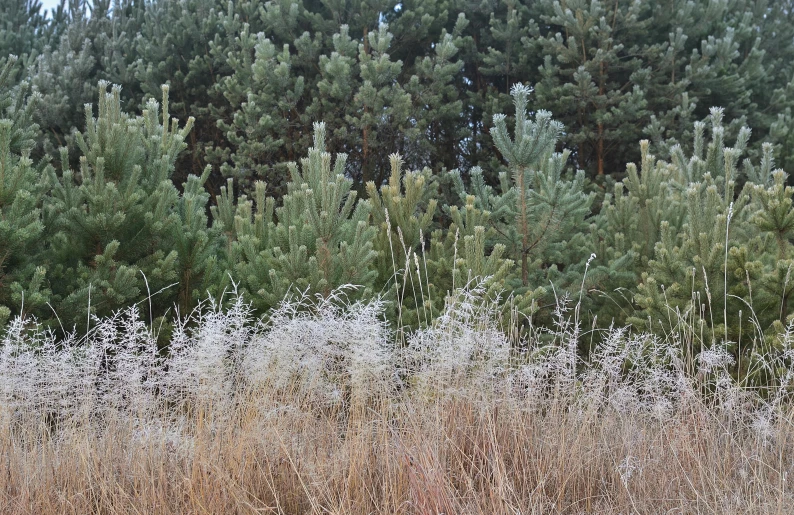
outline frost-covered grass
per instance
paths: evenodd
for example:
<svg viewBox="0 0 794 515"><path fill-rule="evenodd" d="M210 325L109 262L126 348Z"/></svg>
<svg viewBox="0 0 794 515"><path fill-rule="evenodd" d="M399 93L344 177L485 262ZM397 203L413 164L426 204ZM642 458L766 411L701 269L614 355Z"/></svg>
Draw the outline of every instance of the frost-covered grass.
<svg viewBox="0 0 794 515"><path fill-rule="evenodd" d="M155 336L135 308L95 323L87 338L60 340L16 319L2 335L0 362L0 513L447 513L794 513L794 496L787 480L794 466L794 410L789 396L790 374L762 395L735 382L727 372L731 357L715 348L690 359L677 339L634 334L625 329L611 330L587 363L577 358L577 342L588 338L561 308L556 329L516 342L500 329L498 310L476 287L457 293L433 327L408 335L403 345L383 322L381 302L347 303L342 290L324 300L298 296L289 298L264 322L255 320L242 298L223 309L208 302L174 328L168 356L158 351Z"/></svg>

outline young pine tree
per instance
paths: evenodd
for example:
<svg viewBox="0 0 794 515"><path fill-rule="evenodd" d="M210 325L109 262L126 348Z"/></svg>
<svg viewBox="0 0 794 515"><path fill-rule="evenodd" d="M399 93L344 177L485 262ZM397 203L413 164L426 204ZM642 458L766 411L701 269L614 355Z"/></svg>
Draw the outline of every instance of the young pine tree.
<svg viewBox="0 0 794 515"><path fill-rule="evenodd" d="M256 307L263 311L277 304L290 291L327 296L340 286L351 285L359 289L350 296L355 297L372 294L372 287L377 275L374 262L377 254L373 247L375 228L369 224L370 203L357 200L352 181L344 175L346 155L339 153L334 161L325 144L325 125L317 122L314 127L314 145L299 164L289 163L291 178L281 206L274 209L275 201L266 197L266 186L262 181L255 184L255 203L243 196L235 206L230 181L213 212L214 224L226 237L222 268L249 293Z"/></svg>
<svg viewBox="0 0 794 515"><path fill-rule="evenodd" d="M644 139L640 142L641 156L640 167L633 163L626 164L626 178L614 185L613 193L606 195L601 209L591 225L591 242L593 251L599 258L597 264L588 274L588 289L601 299L596 314L607 325L614 323L622 324L634 312L632 292L639 281L641 273L647 270L649 261L653 259L656 245L660 240L662 224L667 224L674 233L678 232L684 223L686 212L672 184L675 171L673 165L657 159L650 151L650 142Z"/></svg>
<svg viewBox="0 0 794 515"><path fill-rule="evenodd" d="M417 269L415 256L421 255L424 263L425 237L428 233L437 210L434 183L430 170L426 168L420 171L403 171L403 159L397 153L390 156L391 173L388 183L379 189L373 181L366 183L366 191L372 204L371 221L377 231L374 241L374 250L378 253L374 264L378 274L377 287L393 302L396 309L395 321L400 325L416 325L421 318L418 311L420 305L426 310L425 304L432 302L431 291L420 288L420 280L426 284L431 280L421 268Z"/></svg>
<svg viewBox="0 0 794 515"><path fill-rule="evenodd" d="M537 302L546 290L541 287L534 290L514 291L514 285L509 282L515 272L515 261L507 257L505 244L497 242L499 235L491 220L498 220L504 208L511 209L513 199L508 185L503 184L502 189L507 195L496 194L493 188L485 184L481 168L476 168L470 171L471 183L467 193L459 172L454 170L448 174L459 197L459 205L445 205L444 209L452 222L447 230L435 230L430 240L426 269L427 280L434 313L441 313L447 299L455 290L476 284L483 289L486 297L493 300L501 299L506 307L514 307L524 315L531 316L538 308Z"/></svg>
<svg viewBox="0 0 794 515"><path fill-rule="evenodd" d="M36 95L28 97L26 83L13 87L15 55L5 62L0 61L0 328L13 315L24 315L49 301L49 293L44 284L45 269L37 265L35 258L41 253L41 238L44 228L41 218L41 200L47 189L47 182L42 177L42 166L36 166L30 156L39 128L32 120L33 112L40 98Z"/></svg>
<svg viewBox="0 0 794 515"><path fill-rule="evenodd" d="M508 252L520 266L520 275L516 285L519 293L533 285L544 285L551 281L557 286L569 288L581 279L582 266L588 258L584 236L593 196L584 193L584 172L579 170L571 180L563 175L570 152L555 153L555 148L563 129L562 124L553 120L547 111L537 111L534 120L529 118L526 106L530 89L522 85L515 85L512 91L516 111L514 135L510 136L504 115L495 115L491 133L496 146L507 163L511 180L511 191L502 194L510 194L516 200L511 210L500 220L494 220L495 227Z"/></svg>
<svg viewBox="0 0 794 515"><path fill-rule="evenodd" d="M495 115L491 132L495 145L508 165L508 171L500 174L500 192L486 184L482 171L476 168L472 170L469 190L465 188L459 172L451 175L460 205L445 208L453 223L446 235L435 233L428 268L439 269L432 277L444 277L440 271L445 268L451 272L457 287L473 274L491 276L494 282L489 288L494 293L512 293L515 306L526 315L532 315L544 300L553 306L556 300L545 296L553 290L558 297L570 297L579 291L590 254L584 236L593 196L584 193L584 174L580 170L572 180L563 174L569 155L567 151L556 153L555 148L562 132L562 125L552 119L550 113L540 110L532 120L527 111L529 88L516 84L511 91L516 111L514 133L508 131L505 114ZM449 260L450 255L459 256L463 261Z"/></svg>
<svg viewBox="0 0 794 515"><path fill-rule="evenodd" d="M763 147L763 155L759 166L745 166L745 172L752 200L748 207L750 227L758 233L750 242L750 252L734 251L736 259L753 283L752 305L758 319L768 328L771 324L777 333L782 333L785 325L791 321L793 309L790 305L790 298L794 290L792 271L794 260L794 189L788 183L788 176L782 169L774 169L773 146L767 143ZM750 296L749 283L746 294Z"/></svg>
<svg viewBox="0 0 794 515"><path fill-rule="evenodd" d="M332 156L325 148L325 124L317 123L314 127L314 143L306 158L301 159L300 166L294 163L289 166L292 178L281 207L276 210L279 222L276 226L274 256L280 272L278 291L283 291L289 283L310 288L327 297L336 286L348 284L364 287L371 286L376 274L372 266L376 254L373 248L374 229L368 223L370 204L366 201L357 202L357 194L351 190L353 183L345 174L346 154L338 154L332 164Z"/></svg>
<svg viewBox="0 0 794 515"><path fill-rule="evenodd" d="M710 116L711 140L707 143L705 137L706 123L695 123L692 155L687 157L680 145L672 148L669 181L667 185L667 202L680 206L677 210L684 214L684 219L662 220L653 254L641 279L635 301L641 310L629 320L639 327L670 331L687 325L697 333L699 342L709 345L715 341L737 341L738 312L744 307L740 299L749 300L746 295L746 275L737 259L749 251L745 246L751 231L746 222L750 186L739 188L737 183L740 171L739 160L748 143L750 132L746 127L741 130L733 147L726 147L722 109L713 108Z"/></svg>
<svg viewBox="0 0 794 515"><path fill-rule="evenodd" d="M141 116L132 116L121 110L120 87L114 85L108 93L108 83L100 82L98 112L94 117L91 104L86 106L86 130L76 134L76 144L80 151L80 170L71 170L66 149L62 149L62 174L50 174L54 187L46 203L45 220L48 232L48 257L55 309L64 323L85 326L87 314L103 316L181 281L182 289L191 288L189 279L201 270L191 257L200 252L208 239L195 233L202 231L201 211L206 208L207 196L200 192L201 179L187 183L185 195L181 195L171 181L175 161L185 146L185 139L192 126L192 119L182 128L169 115L167 86L162 88L162 106L153 100L148 102ZM179 290L174 288L152 300L160 313L169 307ZM180 256L179 250L195 244L199 246ZM186 306L188 293L182 292L182 304Z"/></svg>

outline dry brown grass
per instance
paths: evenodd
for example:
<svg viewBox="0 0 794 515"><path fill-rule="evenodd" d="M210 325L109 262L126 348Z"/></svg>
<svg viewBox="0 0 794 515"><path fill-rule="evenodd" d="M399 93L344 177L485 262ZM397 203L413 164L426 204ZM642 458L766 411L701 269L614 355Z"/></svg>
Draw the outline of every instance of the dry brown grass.
<svg viewBox="0 0 794 515"><path fill-rule="evenodd" d="M765 361L770 370L782 370L777 383L760 395L732 379L725 367L729 356L715 347L687 362L680 342L618 330L608 333L588 361L577 361L578 328L562 319L556 333L526 341L528 352L519 354L474 297L464 296L428 330L411 336L402 349L379 321L379 305L287 304L264 325L255 322L241 301L226 310L208 308L174 333L169 356L157 358L156 340L135 311L99 322L89 337L69 344L15 322L0 339L0 514L225 514L246 513L377 514L716 513L794 513L794 496L787 480L794 467L794 409L790 394L792 338L785 337L783 358Z"/></svg>
<svg viewBox="0 0 794 515"><path fill-rule="evenodd" d="M495 397L488 403L463 396L428 399L409 392L375 396L364 403L351 400L349 409L322 409L288 394L272 395L262 391L245 395L233 409L204 407L184 417L180 434L143 433L128 422L90 422L50 431L45 420L29 420L24 426L4 425L0 434L0 512L39 514L132 513L422 513L794 513L794 498L785 476L792 468L792 412L781 419L776 438L763 440L748 431L733 431L703 406L694 405L663 422L639 416L622 416L616 412L574 413L561 403L551 403L541 411L527 411L515 399Z"/></svg>

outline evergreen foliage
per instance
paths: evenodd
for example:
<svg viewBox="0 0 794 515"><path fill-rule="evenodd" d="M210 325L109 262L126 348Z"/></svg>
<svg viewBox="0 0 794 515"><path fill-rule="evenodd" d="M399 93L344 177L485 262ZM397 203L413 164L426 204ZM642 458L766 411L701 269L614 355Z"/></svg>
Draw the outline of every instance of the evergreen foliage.
<svg viewBox="0 0 794 515"><path fill-rule="evenodd" d="M5 324L12 312L22 315L47 301L48 292L43 284L44 270L35 260L41 247L41 238L44 228L41 217L41 197L46 193L47 185L40 177L41 170L36 168L30 155L39 127L31 120L37 103L41 100L39 96L28 96L26 84L14 89L10 87L15 70L16 56L11 56L4 62L0 61L0 326Z"/></svg>
<svg viewBox="0 0 794 515"><path fill-rule="evenodd" d="M203 238L187 231L185 225L198 229L190 218L196 216L194 202L209 199L193 181L186 188L186 195L181 195L170 180L177 156L186 146L184 141L192 126L192 118L180 130L177 120L169 117L167 86L162 88L162 105L150 99L141 116L130 116L121 109L120 86L113 86L108 93L108 83L99 82L98 115L94 117L90 103L85 107L86 131L76 133L76 144L80 151L80 169L70 169L67 148L61 148L61 172L58 176L51 169L50 178L53 187L44 211L48 242L47 257L55 307L62 321L72 324L86 322L86 313L104 315L138 300L149 291L153 293L193 274L190 257L184 255L181 262L177 248L190 246L190 253L201 252L200 242Z"/></svg>
<svg viewBox="0 0 794 515"><path fill-rule="evenodd" d="M21 67L34 58L41 52L46 41L52 36L51 31L56 30L57 24L47 23L40 0L25 0L23 1L8 1L0 3L0 52L0 56L16 55L22 57Z"/></svg>
<svg viewBox="0 0 794 515"><path fill-rule="evenodd" d="M512 189L505 194L513 194L515 201L512 211L505 218L506 224L497 229L521 267L521 285L525 287L530 284L530 270L543 270L563 261L564 247L583 247L582 231L593 198L584 193L584 173L580 170L571 182L561 177L569 155L567 151L555 153L554 148L563 130L562 124L552 119L550 113L542 110L537 112L534 120L530 119L527 112L528 88L517 84L512 91L516 111L514 137L509 135L504 114L494 115L494 127L491 132L497 148L508 163L512 181Z"/></svg>
<svg viewBox="0 0 794 515"><path fill-rule="evenodd" d="M422 262L426 265L425 247L426 239L439 205L434 196L433 179L429 169L418 171L403 171L403 158L396 153L390 156L391 173L388 183L379 189L372 180L366 184L367 193L372 203L371 222L377 230L373 243L376 254L375 267L377 274L377 284L397 306L397 318L404 323L415 326L422 320L427 323L427 317L421 319L418 312L420 303L427 310L426 302L432 304L439 294L435 288L431 288L430 277L417 266L414 257L422 253ZM421 280L427 285L427 292L421 285ZM434 285L437 281L437 276L433 280Z"/></svg>
<svg viewBox="0 0 794 515"><path fill-rule="evenodd" d="M256 182L254 202L243 195L236 204L232 195L233 181L229 181L213 211L215 227L226 236L224 263L232 278L237 278L257 306L264 309L274 306L291 290L326 296L340 286L350 285L363 287L357 295L372 294L371 287L376 277L374 262L377 254L373 247L375 229L368 222L370 208L367 201L356 201L356 192L352 190L352 180L344 176L346 154L337 154L335 161L326 149L325 124L317 123L314 128L314 145L300 164L288 163L291 178L281 206L274 208L276 201L266 196L266 183Z"/></svg>
<svg viewBox="0 0 794 515"><path fill-rule="evenodd" d="M65 1L46 18L36 0L0 3L0 127L0 323L16 315L35 316L57 331L85 331L92 319L142 301L152 321L174 308L185 313L207 294L222 305L232 290L244 293L261 316L292 291L326 298L343 286L353 300L380 295L387 302L386 317L396 328L431 328L459 288L476 280L480 290L505 302L504 318L517 329L549 327L571 305L578 321L597 329L618 324L677 335L692 351L723 344L749 379L762 346L781 346L778 336L793 321L794 193L790 183L794 55L794 10L791 3L742 0L676 0L665 3L585 0L480 2L438 1L189 0L181 2L126 0Z"/></svg>
<svg viewBox="0 0 794 515"><path fill-rule="evenodd" d="M97 82L102 80L122 85L132 85L133 37L140 28L143 4L140 0L96 0L90 3L83 0L67 0L52 15L49 31L44 31L39 40L42 47L38 55L27 64L27 77L34 89L44 97L36 112L36 120L46 137L39 144L36 155L44 154L54 161L59 159L59 147L66 146L76 152L73 130L84 128L83 105L94 102ZM130 87L123 99L127 108L135 107L129 97L137 88Z"/></svg>
<svg viewBox="0 0 794 515"><path fill-rule="evenodd" d="M654 250L654 258L648 262L648 271L643 274L636 301L642 307L650 325L677 323L669 313L679 310L708 325L707 330L726 337L725 315L727 295L734 292L725 289L728 275L726 271L726 245L733 246L747 238L740 231L747 228L744 222L744 208L749 200L745 188L736 194L739 171L739 160L749 137L749 129L743 128L733 147L726 147L721 109L713 109L710 117L711 141L705 142L705 123L696 123L693 153L688 159L680 147L673 147L672 155L673 172L669 186L668 202L676 203L679 211L685 213L684 223L678 228L672 226L668 220L661 221L659 239ZM737 317L737 309L735 305L729 312L732 320Z"/></svg>
<svg viewBox="0 0 794 515"><path fill-rule="evenodd" d="M774 149L777 162L788 165L792 95L790 88L794 11L788 2L737 0L676 1L668 3L541 0L472 4L463 0L347 3L284 0L262 3L250 0L192 0L184 2L125 0L96 0L89 11L86 1L68 0L47 19L36 2L11 2L7 10L10 23L2 36L10 52L23 56L25 74L46 98L37 121L48 136L47 155L57 161L57 148L70 142L72 128L82 129L82 105L93 100L93 89L100 78L121 85L125 109L139 109L148 98L158 98L161 83L171 86L172 110L181 120L193 115L198 121L175 171L174 181L180 185L190 173L201 175L207 162L214 166L207 184L215 197L226 175L242 181L247 192L255 180L264 180L278 197L285 186L283 163L296 160L310 148L313 121L328 122L328 144L336 151L348 153L348 170L359 193L370 178L381 185L388 177L388 155L398 151L411 169L431 168L436 175L445 169L482 167L489 184L497 184L500 168L489 133L492 115L508 110L513 84L536 83L538 108L552 111L567 129L562 137L580 168L590 175L620 175L627 161L638 159L635 133L642 132L665 160L674 144L690 142L692 122L707 117L710 106L725 106L733 135L745 123L756 129L747 150L755 156L765 138L781 145Z"/></svg>

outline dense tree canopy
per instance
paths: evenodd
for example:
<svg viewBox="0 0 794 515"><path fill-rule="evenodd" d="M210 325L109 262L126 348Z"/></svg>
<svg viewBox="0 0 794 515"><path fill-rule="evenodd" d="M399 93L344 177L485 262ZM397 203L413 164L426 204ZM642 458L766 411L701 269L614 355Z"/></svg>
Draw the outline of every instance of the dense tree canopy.
<svg viewBox="0 0 794 515"><path fill-rule="evenodd" d="M183 0L68 0L46 17L38 0L0 0L0 319L35 316L62 332L91 326L91 318L146 299L152 320L175 308L185 312L208 295L217 300L236 288L263 314L291 290L323 295L344 284L356 285L350 297L382 295L390 302L392 322L416 327L432 322L451 290L479 276L489 294L509 297L518 330L551 323L555 307L576 301L577 315L596 326L616 321L670 332L676 326L669 313L708 325L710 338L737 339L737 315L750 304L761 332L786 324L794 310L792 192L783 169L794 168L794 5L787 1L741 0L598 1L594 0L367 0Z"/></svg>
<svg viewBox="0 0 794 515"><path fill-rule="evenodd" d="M45 97L36 118L45 136L39 151L56 157L58 146L73 145L72 130L84 128L82 105L91 101L99 79L120 85L125 108L140 109L148 98L159 98L162 83L170 86L172 112L181 119L197 118L185 153L177 162L174 180L178 184L212 164L208 188L216 196L228 176L245 181L265 180L276 195L284 192L287 161L295 160L310 148L314 121L327 122L329 149L348 154L346 172L360 192L367 180L386 181L390 153L400 152L410 168L429 167L435 174L447 169L481 166L489 183L496 184L501 162L488 134L493 114L507 111L511 86L528 83L536 88L532 109L550 110L566 129L561 141L571 150L571 161L591 178L600 174L621 176L626 161L638 160L637 136L650 138L664 157L673 145L690 141L692 122L706 118L711 107L722 106L734 134L743 123L753 127L749 152L759 156L761 141L775 142L775 157L781 164L791 161L788 128L794 96L790 83L794 53L794 11L790 2L758 0L674 0L659 2L568 0L506 1L430 0L415 1L299 0L188 0L183 2L130 0L68 0L46 19L38 1L4 0L0 30L0 55L17 54L18 80L27 80Z"/></svg>

